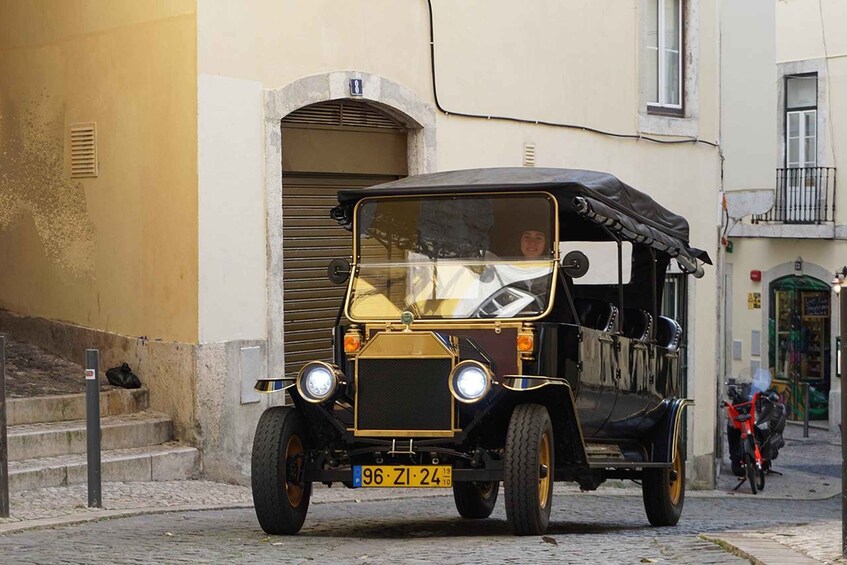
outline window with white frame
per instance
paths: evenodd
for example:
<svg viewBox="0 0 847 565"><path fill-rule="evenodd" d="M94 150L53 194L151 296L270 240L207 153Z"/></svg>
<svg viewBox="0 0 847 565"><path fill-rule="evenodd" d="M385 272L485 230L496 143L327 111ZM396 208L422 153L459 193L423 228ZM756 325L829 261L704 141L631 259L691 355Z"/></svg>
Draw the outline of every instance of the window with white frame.
<svg viewBox="0 0 847 565"><path fill-rule="evenodd" d="M786 164L787 168L803 168L817 166L817 132L816 128L817 114L817 75L786 76L786 114L785 118Z"/></svg>
<svg viewBox="0 0 847 565"><path fill-rule="evenodd" d="M682 52L683 39L682 0L647 0L647 28L646 47L647 51L646 68L648 89L647 94L648 109L676 113L681 112L683 107L682 92L682 65L683 61Z"/></svg>

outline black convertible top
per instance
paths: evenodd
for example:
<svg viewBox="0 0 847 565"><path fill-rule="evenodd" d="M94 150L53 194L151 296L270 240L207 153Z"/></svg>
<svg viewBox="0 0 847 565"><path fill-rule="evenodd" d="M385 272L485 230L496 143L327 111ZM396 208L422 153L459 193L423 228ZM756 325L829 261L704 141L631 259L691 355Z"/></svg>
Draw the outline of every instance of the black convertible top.
<svg viewBox="0 0 847 565"><path fill-rule="evenodd" d="M560 213L576 213L585 218L615 231L624 239L648 245L676 257L700 260L711 265L707 252L689 246L689 224L683 217L665 209L648 196L607 173L584 170L568 169L511 167L459 170L413 176L367 188L342 190L338 192L339 205L331 214L339 223L348 224L352 216L353 206L362 198L379 196L537 190L549 191L559 202Z"/></svg>

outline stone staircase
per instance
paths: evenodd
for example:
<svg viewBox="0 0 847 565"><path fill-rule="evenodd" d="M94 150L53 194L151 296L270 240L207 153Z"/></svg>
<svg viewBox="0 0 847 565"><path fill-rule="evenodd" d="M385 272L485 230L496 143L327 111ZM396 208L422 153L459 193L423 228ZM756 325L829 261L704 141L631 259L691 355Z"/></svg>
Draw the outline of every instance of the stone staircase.
<svg viewBox="0 0 847 565"><path fill-rule="evenodd" d="M87 481L85 393L7 399L9 475L10 491L14 492L37 488L83 483ZM173 442L173 423L167 415L149 410L149 396L146 388L132 390L114 389L100 393L102 482L159 481L196 478L202 469L199 450Z"/></svg>

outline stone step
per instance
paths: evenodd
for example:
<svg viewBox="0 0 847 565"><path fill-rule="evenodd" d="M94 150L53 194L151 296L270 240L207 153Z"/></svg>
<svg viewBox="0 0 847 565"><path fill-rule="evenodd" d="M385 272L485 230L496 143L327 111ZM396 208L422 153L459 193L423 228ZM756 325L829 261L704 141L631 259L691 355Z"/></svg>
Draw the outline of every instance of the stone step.
<svg viewBox="0 0 847 565"><path fill-rule="evenodd" d="M199 477L201 470L201 460L199 451L192 447L182 446L173 441L162 445L103 451L101 455L101 472L102 482L130 482L184 480ZM52 457L38 458L9 462L9 474L10 492L16 492L38 488L65 486L71 484L83 484L87 482L87 463L85 453Z"/></svg>
<svg viewBox="0 0 847 565"><path fill-rule="evenodd" d="M7 400L7 426L38 423L85 419L86 415L86 394L76 394L45 396L39 396L24 398L11 398ZM146 410L149 406L149 393L146 387L135 389L116 389L100 392L100 416L108 416L131 413Z"/></svg>
<svg viewBox="0 0 847 565"><path fill-rule="evenodd" d="M19 461L27 459L86 453L87 446L86 420L66 421L16 425L8 427L8 456L10 461ZM171 440L173 436L173 423L167 415L150 411L144 411L101 418L101 447L102 451L139 447L160 444Z"/></svg>

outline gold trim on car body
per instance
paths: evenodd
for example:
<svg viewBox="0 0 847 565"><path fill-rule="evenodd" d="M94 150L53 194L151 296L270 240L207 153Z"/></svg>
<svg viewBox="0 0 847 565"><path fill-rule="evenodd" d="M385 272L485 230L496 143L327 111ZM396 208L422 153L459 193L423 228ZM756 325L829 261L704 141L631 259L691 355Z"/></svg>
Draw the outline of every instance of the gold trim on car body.
<svg viewBox="0 0 847 565"><path fill-rule="evenodd" d="M692 399L685 398L680 401L679 409L677 411L674 427L673 438L669 459L671 463L676 454L676 450L680 435L680 427L683 414L686 409L690 406L695 406L695 401Z"/></svg>
<svg viewBox="0 0 847 565"><path fill-rule="evenodd" d="M359 352L346 354L349 361L354 361L361 353L369 342L383 333L404 333L437 332L442 329L452 331L459 330L476 329L491 330L491 321L478 321L464 320L458 323L451 323L447 328L439 320L413 321L411 332L406 332L402 329L395 326L394 322L376 322L364 324L362 339L363 345ZM497 326L500 331L510 329L516 329L518 336L524 326L524 322L511 319L505 322L498 321ZM516 354L517 375L521 375L523 368L522 359ZM459 347L454 341L456 336L451 336L451 343L455 348ZM393 354L388 357L397 357Z"/></svg>
<svg viewBox="0 0 847 565"><path fill-rule="evenodd" d="M464 404L473 404L480 401L487 396L495 383L493 374L489 366L479 361L467 359L455 364L448 377L448 387L454 399ZM479 367L486 374L486 383L484 392L478 397L474 399L463 399L459 393L455 390L454 383L454 376L461 365L469 366L471 365Z"/></svg>
<svg viewBox="0 0 847 565"><path fill-rule="evenodd" d="M573 414L576 425L579 432L579 438L584 454L586 453L585 448L586 443L584 438L578 410L576 406L576 402L570 382L563 378L531 375L506 375L501 379L500 384L505 388L511 391L518 392L523 392L541 389L547 386L565 386L567 390L571 405L573 409Z"/></svg>
<svg viewBox="0 0 847 565"><path fill-rule="evenodd" d="M558 285L559 253L559 218L558 201L551 193L541 190L536 191L480 192L460 193L462 192L379 196L371 196L363 198L357 201L353 209L352 228L353 247L352 252L353 263L345 296L344 315L351 322L365 324L377 322L391 323L397 320L364 319L352 317L349 310L354 284L360 264L358 245L358 212L359 206L372 200L383 199L403 199L433 197L446 197L519 195L523 196L544 195L551 204L553 209L553 244L552 259L553 267L550 297L546 309L536 316L520 318L488 318L489 323L507 321L536 321L542 319L549 314L552 310ZM466 322L474 318L439 318L429 320L439 323L445 323Z"/></svg>
<svg viewBox="0 0 847 565"><path fill-rule="evenodd" d="M375 437L453 437L456 432L456 401L451 396L451 430L378 430L370 429L360 430L358 424L359 393L358 389L359 379L359 359L419 359L423 358L438 359L450 359L450 375L455 367L458 354L455 347L451 350L433 331L415 331L411 332L399 331L397 332L380 332L368 340L354 359L354 423L353 430L354 436ZM403 349L404 344L407 349Z"/></svg>
<svg viewBox="0 0 847 565"><path fill-rule="evenodd" d="M321 404L332 398L337 392L340 387L345 384L344 380L345 376L342 370L334 364L318 360L306 362L298 372L295 383L296 389L300 397L305 401L314 404ZM302 390L301 383L304 370L311 365L316 365L323 366L332 373L335 380L333 389L322 399L312 399Z"/></svg>

